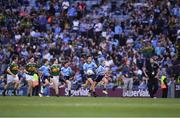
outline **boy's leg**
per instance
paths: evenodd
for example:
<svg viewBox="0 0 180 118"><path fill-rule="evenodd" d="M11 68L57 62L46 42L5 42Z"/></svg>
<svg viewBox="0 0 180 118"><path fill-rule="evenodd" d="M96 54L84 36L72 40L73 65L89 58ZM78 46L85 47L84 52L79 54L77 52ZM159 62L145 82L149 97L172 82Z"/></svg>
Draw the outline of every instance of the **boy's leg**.
<svg viewBox="0 0 180 118"><path fill-rule="evenodd" d="M6 96L6 92L9 86L9 83L5 83L7 84L4 86L4 89L2 93L3 96Z"/></svg>
<svg viewBox="0 0 180 118"><path fill-rule="evenodd" d="M71 95L71 81L69 80L64 81L66 82L69 94L70 97Z"/></svg>
<svg viewBox="0 0 180 118"><path fill-rule="evenodd" d="M147 85L150 96L152 99L154 97L152 88L153 86L152 87L152 82L148 82L148 84Z"/></svg>
<svg viewBox="0 0 180 118"><path fill-rule="evenodd" d="M108 81L105 77L104 82L104 84L103 93L107 95L108 94L107 89Z"/></svg>
<svg viewBox="0 0 180 118"><path fill-rule="evenodd" d="M18 76L15 77L17 78L14 78L15 83L14 88L13 94L16 96L16 93L19 88L20 82Z"/></svg>

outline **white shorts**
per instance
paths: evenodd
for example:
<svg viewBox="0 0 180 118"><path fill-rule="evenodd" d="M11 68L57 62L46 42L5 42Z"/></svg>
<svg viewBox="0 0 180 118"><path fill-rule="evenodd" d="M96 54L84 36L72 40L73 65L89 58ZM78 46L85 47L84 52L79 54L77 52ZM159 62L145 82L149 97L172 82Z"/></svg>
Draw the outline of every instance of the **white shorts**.
<svg viewBox="0 0 180 118"><path fill-rule="evenodd" d="M16 76L16 77L11 76L13 75L7 74L7 83L16 82L14 81L19 81L19 79L17 75Z"/></svg>
<svg viewBox="0 0 180 118"><path fill-rule="evenodd" d="M53 76L51 79L51 81L55 82L57 85L59 82L59 76Z"/></svg>
<svg viewBox="0 0 180 118"><path fill-rule="evenodd" d="M32 80L33 82L34 79L33 75L30 75L26 74L26 79L27 81Z"/></svg>

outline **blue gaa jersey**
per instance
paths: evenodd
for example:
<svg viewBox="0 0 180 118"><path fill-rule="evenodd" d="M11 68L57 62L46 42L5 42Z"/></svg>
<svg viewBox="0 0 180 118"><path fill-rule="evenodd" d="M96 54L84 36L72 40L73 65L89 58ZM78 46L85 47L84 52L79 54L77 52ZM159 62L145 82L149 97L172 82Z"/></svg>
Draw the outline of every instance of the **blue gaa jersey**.
<svg viewBox="0 0 180 118"><path fill-rule="evenodd" d="M105 75L107 69L105 69L107 68L101 65L96 69L96 74L99 75Z"/></svg>
<svg viewBox="0 0 180 118"><path fill-rule="evenodd" d="M63 76L71 76L72 72L72 71L71 67L66 67L68 68L62 67L61 70L61 74L62 72Z"/></svg>
<svg viewBox="0 0 180 118"><path fill-rule="evenodd" d="M49 66L45 65L44 65L42 66L38 69L38 70L42 72L43 74L43 76L49 76L50 74L49 69L50 71Z"/></svg>
<svg viewBox="0 0 180 118"><path fill-rule="evenodd" d="M97 65L93 62L89 63L86 63L83 65L83 69L86 73L87 71L88 70L92 70L94 73L95 69L96 71Z"/></svg>

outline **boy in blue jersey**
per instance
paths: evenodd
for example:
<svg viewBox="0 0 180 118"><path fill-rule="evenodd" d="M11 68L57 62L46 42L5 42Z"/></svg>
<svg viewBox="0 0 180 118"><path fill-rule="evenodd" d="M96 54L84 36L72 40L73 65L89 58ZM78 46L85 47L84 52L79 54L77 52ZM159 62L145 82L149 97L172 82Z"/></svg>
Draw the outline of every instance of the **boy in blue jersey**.
<svg viewBox="0 0 180 118"><path fill-rule="evenodd" d="M93 79L95 79L95 71L97 67L96 63L92 61L92 57L90 55L87 59L87 61L83 66L84 73L86 76L86 81L84 85L82 86L87 87L90 83L91 87L89 91L89 96L91 94L93 87Z"/></svg>
<svg viewBox="0 0 180 118"><path fill-rule="evenodd" d="M103 60L103 63L99 65L97 69L96 70L96 74L97 76L93 83L92 90L94 97L96 97L97 96L95 92L95 88L100 81L102 81L102 80L104 77L107 70L104 63L105 63ZM102 92L107 94L107 92L103 92L107 90L102 90L104 91Z"/></svg>
<svg viewBox="0 0 180 118"><path fill-rule="evenodd" d="M49 61L46 59L43 60L43 65L38 69L42 74L42 82L44 82L47 78L49 81L50 73Z"/></svg>
<svg viewBox="0 0 180 118"><path fill-rule="evenodd" d="M40 71L41 75L42 73L41 80L42 84L41 89L41 93L39 93L40 98L42 95L47 96L51 95L50 94L50 87L49 83L50 79L49 81L50 76L50 72L49 61L46 59L43 60L43 65L37 70Z"/></svg>
<svg viewBox="0 0 180 118"><path fill-rule="evenodd" d="M72 67L70 67L68 62L65 62L64 66L61 68L61 72L62 78L61 77L60 81L64 82L67 86L69 94L70 97L71 95L71 83L70 79L71 81L71 77L73 73L73 72L71 68Z"/></svg>

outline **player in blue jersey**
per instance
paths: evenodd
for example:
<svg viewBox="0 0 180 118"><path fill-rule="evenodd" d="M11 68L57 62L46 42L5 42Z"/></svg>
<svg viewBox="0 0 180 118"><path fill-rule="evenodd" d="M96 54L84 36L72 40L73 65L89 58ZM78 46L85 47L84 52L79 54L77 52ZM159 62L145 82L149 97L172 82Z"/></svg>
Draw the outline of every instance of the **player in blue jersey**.
<svg viewBox="0 0 180 118"><path fill-rule="evenodd" d="M42 73L41 80L41 92L39 94L40 98L42 95L46 96L50 96L50 82L49 84L50 80L50 70L49 61L46 59L43 60L43 65L37 70L40 71L41 75Z"/></svg>
<svg viewBox="0 0 180 118"><path fill-rule="evenodd" d="M43 65L37 70L40 71L42 74L42 82L44 82L47 78L49 81L50 74L50 70L49 61L46 59L44 59L43 61Z"/></svg>
<svg viewBox="0 0 180 118"><path fill-rule="evenodd" d="M89 96L91 94L93 87L93 81L96 77L95 76L95 71L97 67L96 63L92 61L92 57L90 55L87 59L87 61L83 66L84 73L86 77L86 81L84 85L82 86L87 87L90 83L91 87L89 91Z"/></svg>
<svg viewBox="0 0 180 118"><path fill-rule="evenodd" d="M92 91L95 98L97 96L95 92L95 88L99 82L101 82L105 75L107 71L106 67L105 66L104 62L103 60L102 64L100 64L96 70L96 78L93 82Z"/></svg>
<svg viewBox="0 0 180 118"><path fill-rule="evenodd" d="M59 80L61 81L67 85L68 93L69 91L69 96L71 96L71 81L70 81L72 77L73 72L71 68L72 67L70 67L68 62L65 62L64 66L61 68L61 74L62 78Z"/></svg>

